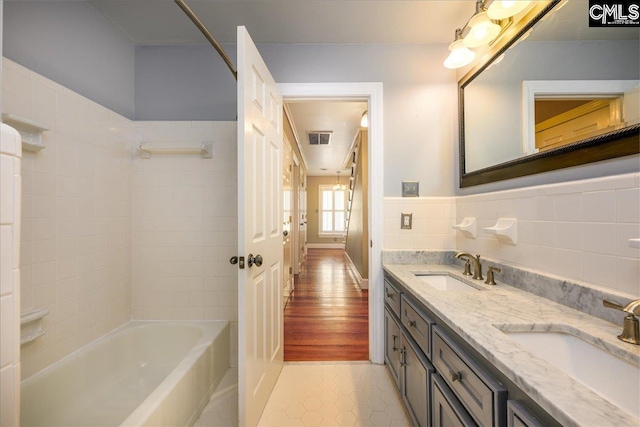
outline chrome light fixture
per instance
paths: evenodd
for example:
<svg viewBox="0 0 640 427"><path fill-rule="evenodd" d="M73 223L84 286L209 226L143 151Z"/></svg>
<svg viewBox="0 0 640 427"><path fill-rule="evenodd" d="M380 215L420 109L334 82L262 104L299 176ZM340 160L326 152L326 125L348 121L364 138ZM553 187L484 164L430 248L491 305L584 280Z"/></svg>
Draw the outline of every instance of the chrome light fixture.
<svg viewBox="0 0 640 427"><path fill-rule="evenodd" d="M462 67L470 63L475 58L476 54L465 46L462 37L462 29L456 29L455 36L455 41L449 45L450 55L444 60L444 66L450 69L454 69Z"/></svg>
<svg viewBox="0 0 640 427"><path fill-rule="evenodd" d="M489 18L497 20L507 19L521 12L528 7L531 1L501 0L493 0L489 5L487 11Z"/></svg>
<svg viewBox="0 0 640 427"><path fill-rule="evenodd" d="M364 128L368 128L369 124L368 114L368 110L365 110L362 115L360 123L360 126Z"/></svg>
<svg viewBox="0 0 640 427"><path fill-rule="evenodd" d="M476 10L474 14L461 29L457 29L454 42L449 47L450 53L444 62L444 66L451 69L461 68L471 63L475 58L476 54L469 49L477 48L488 45L498 38L504 29L508 27L513 16L527 9L532 1L500 0L476 0Z"/></svg>
<svg viewBox="0 0 640 427"><path fill-rule="evenodd" d="M463 42L466 47L471 48L481 47L490 43L500 34L501 26L494 22L488 15L484 9L482 0L476 0L476 11L467 24L469 31L463 38Z"/></svg>

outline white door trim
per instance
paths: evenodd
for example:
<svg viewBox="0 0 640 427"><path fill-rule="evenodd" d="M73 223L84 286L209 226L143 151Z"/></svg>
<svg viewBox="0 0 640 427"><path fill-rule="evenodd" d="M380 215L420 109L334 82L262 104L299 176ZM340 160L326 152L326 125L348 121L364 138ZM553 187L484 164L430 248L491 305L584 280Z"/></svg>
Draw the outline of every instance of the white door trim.
<svg viewBox="0 0 640 427"><path fill-rule="evenodd" d="M281 83L277 85L285 99L306 100L316 100L321 99L344 100L357 99L368 100L369 105L368 110L370 124L369 129L369 235L371 242L369 254L369 356L372 363L384 364L383 338L384 334L382 251L383 245L383 142L383 85L380 81L355 83Z"/></svg>

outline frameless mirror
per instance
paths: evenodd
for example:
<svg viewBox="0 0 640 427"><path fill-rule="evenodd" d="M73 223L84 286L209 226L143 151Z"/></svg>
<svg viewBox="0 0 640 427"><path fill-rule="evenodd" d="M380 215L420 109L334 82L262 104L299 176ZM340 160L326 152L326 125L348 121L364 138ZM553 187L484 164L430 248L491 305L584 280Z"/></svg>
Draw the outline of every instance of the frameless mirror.
<svg viewBox="0 0 640 427"><path fill-rule="evenodd" d="M639 149L638 137L640 118L640 28L589 28L589 0L549 1L548 6L524 23L513 38L496 51L488 62L460 81L460 154L461 187L496 181L637 153Z"/></svg>

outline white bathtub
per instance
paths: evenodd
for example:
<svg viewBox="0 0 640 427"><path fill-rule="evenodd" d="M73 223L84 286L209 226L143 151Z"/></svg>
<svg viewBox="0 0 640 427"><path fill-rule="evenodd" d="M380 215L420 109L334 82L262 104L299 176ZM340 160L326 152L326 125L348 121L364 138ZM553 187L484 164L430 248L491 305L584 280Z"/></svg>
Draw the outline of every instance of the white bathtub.
<svg viewBox="0 0 640 427"><path fill-rule="evenodd" d="M36 426L189 426L194 424L230 364L230 338L229 325L227 321L195 322L160 322L132 321L23 382L21 386L21 427Z"/></svg>

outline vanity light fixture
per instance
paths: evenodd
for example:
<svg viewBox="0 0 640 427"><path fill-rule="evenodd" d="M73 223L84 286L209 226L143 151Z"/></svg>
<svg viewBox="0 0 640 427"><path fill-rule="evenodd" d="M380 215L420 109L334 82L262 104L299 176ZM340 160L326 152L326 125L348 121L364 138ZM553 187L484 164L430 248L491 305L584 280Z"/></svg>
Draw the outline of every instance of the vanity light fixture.
<svg viewBox="0 0 640 427"><path fill-rule="evenodd" d="M483 0L476 0L476 11L467 24L469 28L468 33L464 36L463 41L464 45L469 48L474 48L486 45L493 41L501 32L501 26L495 22L488 16L487 12L483 7Z"/></svg>
<svg viewBox="0 0 640 427"><path fill-rule="evenodd" d="M360 126L364 128L368 128L369 124L368 114L368 110L365 110L362 115L360 123Z"/></svg>
<svg viewBox="0 0 640 427"><path fill-rule="evenodd" d="M454 42L450 44L449 48L450 52L449 56L445 59L444 64L445 68L454 69L462 67L470 63L475 58L476 54L465 46L462 37L462 29L456 29Z"/></svg>
<svg viewBox="0 0 640 427"><path fill-rule="evenodd" d="M492 0L488 6L487 13L488 17L495 20L500 20L509 18L516 15L521 12L528 7L531 1L500 0L499 0Z"/></svg>

